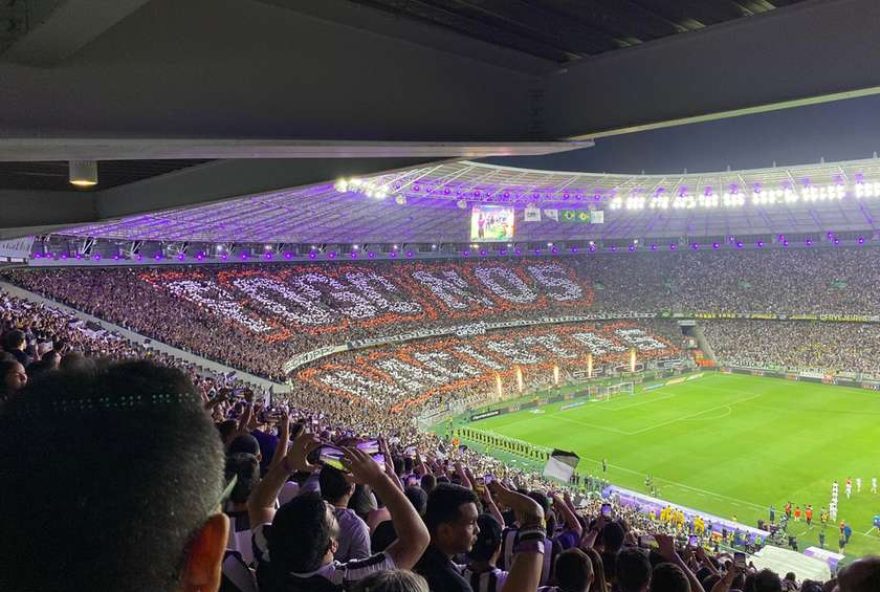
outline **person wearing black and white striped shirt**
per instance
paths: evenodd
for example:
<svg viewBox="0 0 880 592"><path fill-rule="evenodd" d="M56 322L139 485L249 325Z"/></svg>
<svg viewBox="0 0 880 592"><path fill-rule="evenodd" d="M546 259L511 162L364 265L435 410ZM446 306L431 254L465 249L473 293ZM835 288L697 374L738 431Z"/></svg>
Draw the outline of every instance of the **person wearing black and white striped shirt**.
<svg viewBox="0 0 880 592"><path fill-rule="evenodd" d="M502 535L502 527L491 514L481 514L478 519L479 534L471 550L467 553L468 563L462 574L469 583L474 592L501 592L508 575L507 571L499 569L496 564L501 551Z"/></svg>

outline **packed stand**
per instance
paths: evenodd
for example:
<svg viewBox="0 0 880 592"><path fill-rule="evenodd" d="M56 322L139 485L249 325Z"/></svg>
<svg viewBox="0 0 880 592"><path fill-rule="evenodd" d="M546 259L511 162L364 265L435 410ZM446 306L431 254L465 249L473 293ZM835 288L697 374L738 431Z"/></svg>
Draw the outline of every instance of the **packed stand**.
<svg viewBox="0 0 880 592"><path fill-rule="evenodd" d="M571 315L632 315L682 312L870 315L880 307L874 287L880 279L880 264L873 248L843 248L712 251L685 249L673 252L591 255L575 258L414 262L340 262L332 264L254 264L250 265L16 270L5 272L8 280L158 340L272 379L283 379L283 365L294 356L319 347L361 340L393 337L411 331L436 330L470 324L532 320ZM264 345L264 355L254 357L249 346L256 341Z"/></svg>
<svg viewBox="0 0 880 592"><path fill-rule="evenodd" d="M746 321L723 320L700 322L705 338L713 350L719 365L766 368L775 370L810 371L831 375L842 372L880 376L880 325L869 324L792 321Z"/></svg>
<svg viewBox="0 0 880 592"><path fill-rule="evenodd" d="M38 511L11 511L0 525L0 554L8 568L0 571L0 590L16 590L289 591L354 591L640 592L815 591L875 592L880 578L880 558L865 558L849 565L830 583L798 582L795 574L783 578L768 570L758 571L733 554L678 542L688 528L672 520L659 524L635 511L594 500L581 504L561 486L549 487L532 476L507 473L504 467L434 438L412 444L404 433L368 434L327 422L319 412L282 407L265 408L249 393L203 400L192 382L181 371L139 361L43 373L0 406L0 472L6 484L4 501L10 509L34 508Z"/></svg>
<svg viewBox="0 0 880 592"><path fill-rule="evenodd" d="M45 372L84 365L93 365L98 360L103 363L133 359L146 359L182 370L191 379L205 399L215 396L221 390L241 390L250 386L229 375L219 374L159 351L130 341L99 326L92 325L62 310L22 300L0 290L0 361L5 384L0 384L0 397L24 386L28 380Z"/></svg>

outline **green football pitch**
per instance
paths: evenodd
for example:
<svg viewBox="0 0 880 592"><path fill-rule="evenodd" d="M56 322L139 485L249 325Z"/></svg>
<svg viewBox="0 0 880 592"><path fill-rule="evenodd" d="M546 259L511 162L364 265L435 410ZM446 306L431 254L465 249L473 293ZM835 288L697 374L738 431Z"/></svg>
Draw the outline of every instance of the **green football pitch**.
<svg viewBox="0 0 880 592"><path fill-rule="evenodd" d="M871 477L880 477L880 392L754 376L708 373L699 379L562 410L564 402L468 424L468 428L497 434L543 446L575 451L582 458L578 470L583 474L601 474L600 459L608 459L607 481L645 493L645 475L651 474L662 499L754 526L759 518L767 521L769 505L776 506L777 521L787 500L802 507L813 504L815 525L809 530L803 522L793 523L789 530L798 535L800 549L819 544L819 508L829 506L833 479L840 483L838 522L844 519L854 531L845 552L848 557L880 552L880 534L872 525L873 516L880 514L880 494L871 494ZM830 524L826 531L826 547L837 551L838 529ZM848 476L854 480L852 499L846 499L843 485ZM856 492L855 478L862 478L862 492Z"/></svg>

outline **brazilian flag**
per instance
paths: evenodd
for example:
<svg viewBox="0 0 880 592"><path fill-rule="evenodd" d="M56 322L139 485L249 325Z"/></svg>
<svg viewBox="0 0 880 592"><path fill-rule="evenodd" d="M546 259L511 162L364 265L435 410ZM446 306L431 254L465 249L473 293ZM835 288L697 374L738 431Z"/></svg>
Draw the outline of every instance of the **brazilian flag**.
<svg viewBox="0 0 880 592"><path fill-rule="evenodd" d="M561 210L561 219L563 222L576 223L590 223L590 212L586 210Z"/></svg>

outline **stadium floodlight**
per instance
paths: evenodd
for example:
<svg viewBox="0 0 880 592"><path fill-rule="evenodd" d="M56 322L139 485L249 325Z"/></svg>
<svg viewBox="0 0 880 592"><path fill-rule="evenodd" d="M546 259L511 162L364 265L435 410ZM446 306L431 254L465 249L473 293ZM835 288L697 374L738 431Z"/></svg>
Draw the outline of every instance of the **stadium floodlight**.
<svg viewBox="0 0 880 592"><path fill-rule="evenodd" d="M69 181L72 185L83 188L92 187L98 183L98 177L97 162L93 160L73 160L69 162Z"/></svg>

